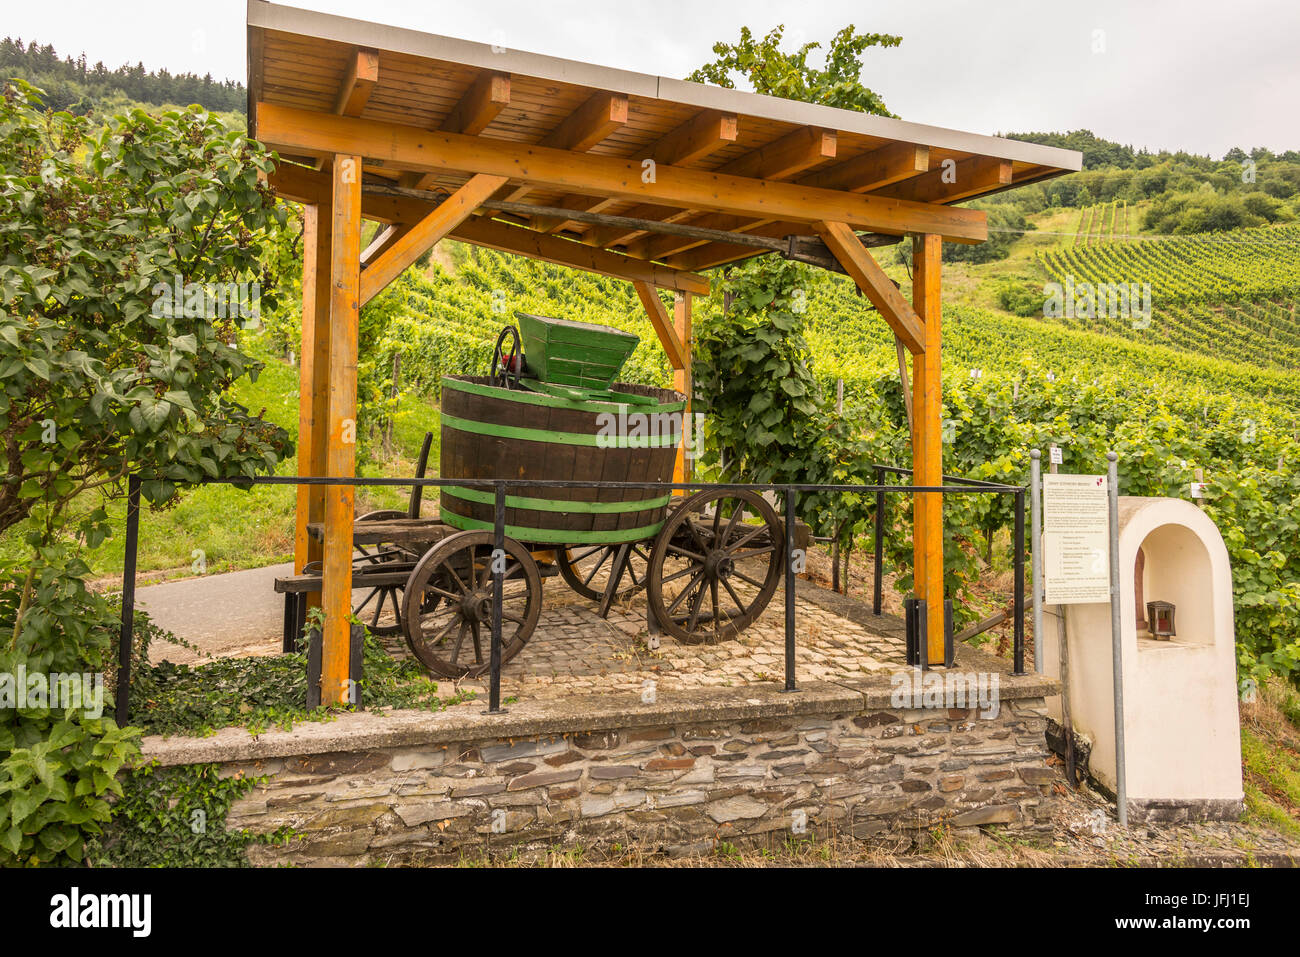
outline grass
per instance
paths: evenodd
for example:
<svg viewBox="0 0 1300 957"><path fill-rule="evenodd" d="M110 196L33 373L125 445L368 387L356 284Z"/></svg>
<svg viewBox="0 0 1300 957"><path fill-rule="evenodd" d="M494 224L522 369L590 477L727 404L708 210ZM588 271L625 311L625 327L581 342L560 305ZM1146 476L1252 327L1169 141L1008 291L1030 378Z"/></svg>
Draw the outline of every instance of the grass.
<svg viewBox="0 0 1300 957"><path fill-rule="evenodd" d="M291 486L260 486L246 491L227 485L206 485L183 491L179 503L162 510L144 509L141 514L138 559L141 582L258 567L292 559L296 490ZM264 418L287 429L296 442L298 423L298 368L276 358L258 355L267 364L255 383L245 378L234 385L233 398L255 412L264 408ZM437 403L413 398L394 426L394 457L386 461L363 461L357 471L363 476L410 476L425 432L433 431L429 475L437 473L439 424ZM106 506L114 533L101 546L82 552L95 575L106 584L120 577L124 560L125 501L119 498ZM357 514L379 508L406 508L409 492L402 488L358 489ZM20 523L0 538L0 558L18 558L27 552L23 539L27 523ZM276 475L297 474L296 455L280 463ZM87 512L97 504L97 496L89 496L74 505L74 514Z"/></svg>
<svg viewBox="0 0 1300 957"><path fill-rule="evenodd" d="M1263 824L1294 839L1300 839L1300 693L1279 679L1272 678L1257 689L1256 700L1242 705L1242 747L1244 784L1248 820Z"/></svg>

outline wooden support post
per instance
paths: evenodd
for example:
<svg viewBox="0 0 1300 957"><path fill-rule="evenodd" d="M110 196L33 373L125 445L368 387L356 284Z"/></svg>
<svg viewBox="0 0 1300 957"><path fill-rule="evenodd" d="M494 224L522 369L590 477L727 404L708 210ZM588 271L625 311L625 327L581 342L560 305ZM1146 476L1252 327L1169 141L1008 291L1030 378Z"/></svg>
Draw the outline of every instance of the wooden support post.
<svg viewBox="0 0 1300 957"><path fill-rule="evenodd" d="M300 411L297 472L304 476L323 476L327 474L326 445L328 430L330 311L331 217L329 205L312 205L303 207L302 340L300 358ZM301 485L297 490L297 508L295 532L295 573L301 573L305 564L322 560L322 545L307 535L307 524L323 522L325 511L325 488ZM304 597L308 608L320 606L321 592L310 592Z"/></svg>
<svg viewBox="0 0 1300 957"><path fill-rule="evenodd" d="M692 306L690 293L678 293L674 303L674 327L677 339L683 347L684 364L673 371L673 388L687 397L682 419L682 440L679 446L675 463L673 480L677 483L689 482L693 474L693 464L687 456L687 439L691 440L693 449L697 447L698 437L694 435L694 426L692 416L692 405L693 385L691 368Z"/></svg>
<svg viewBox="0 0 1300 957"><path fill-rule="evenodd" d="M914 311L924 326L925 351L913 354L913 483L919 486L938 486L943 484L941 402L941 237L934 234L923 234L913 238L914 281L913 286ZM941 493L914 494L914 594L927 602L927 651L929 664L943 665L944 660L944 628L943 502Z"/></svg>
<svg viewBox="0 0 1300 957"><path fill-rule="evenodd" d="M358 327L360 306L361 156L343 154L334 156L331 217L329 386L327 456L328 474L333 477L354 477L355 465ZM323 604L325 614L321 674L321 703L327 706L349 702L350 648L352 528L355 514L354 487L333 486L326 489Z"/></svg>

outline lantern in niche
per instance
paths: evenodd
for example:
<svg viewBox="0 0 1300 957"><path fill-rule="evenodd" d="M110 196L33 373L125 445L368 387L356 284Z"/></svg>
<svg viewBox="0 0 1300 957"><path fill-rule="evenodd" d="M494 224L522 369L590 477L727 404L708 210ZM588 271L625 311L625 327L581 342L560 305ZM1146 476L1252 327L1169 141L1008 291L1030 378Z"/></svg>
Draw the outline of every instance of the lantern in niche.
<svg viewBox="0 0 1300 957"><path fill-rule="evenodd" d="M1172 602L1162 601L1151 601L1146 603L1148 627L1152 637L1158 640L1167 640L1176 635L1174 622L1175 606Z"/></svg>

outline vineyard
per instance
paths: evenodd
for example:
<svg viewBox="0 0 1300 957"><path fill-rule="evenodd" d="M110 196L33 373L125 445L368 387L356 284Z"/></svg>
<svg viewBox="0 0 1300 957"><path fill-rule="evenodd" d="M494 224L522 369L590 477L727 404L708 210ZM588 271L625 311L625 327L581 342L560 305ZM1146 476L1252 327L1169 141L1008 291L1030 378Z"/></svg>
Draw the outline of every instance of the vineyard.
<svg viewBox="0 0 1300 957"><path fill-rule="evenodd" d="M1300 225L1281 225L1213 234L1083 246L1075 245L1038 253L1037 260L1049 280L1074 292L1075 305L1053 320L1074 329L1102 332L1120 338L1274 368L1300 369L1300 329L1297 325L1297 305L1300 301ZM1098 289L1118 284L1150 294L1151 316L1117 308ZM1085 297L1096 290L1095 308L1087 308Z"/></svg>
<svg viewBox="0 0 1300 957"><path fill-rule="evenodd" d="M1089 246L1104 242L1124 240L1129 234L1129 212L1127 200L1116 200L1111 202L1081 208L1075 227L1071 245L1076 246Z"/></svg>

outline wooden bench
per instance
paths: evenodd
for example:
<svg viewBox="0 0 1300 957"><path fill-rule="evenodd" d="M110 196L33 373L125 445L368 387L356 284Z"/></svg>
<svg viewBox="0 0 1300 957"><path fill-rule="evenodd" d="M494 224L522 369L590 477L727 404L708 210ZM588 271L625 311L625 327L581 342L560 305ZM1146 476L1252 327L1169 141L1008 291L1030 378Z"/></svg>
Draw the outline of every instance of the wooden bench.
<svg viewBox="0 0 1300 957"><path fill-rule="evenodd" d="M274 580L274 592L285 594L285 604L282 643L282 650L287 653L296 650L297 637L303 634L306 622L307 604L306 597L309 593L320 592L323 586L323 575L318 571L308 571L304 573L280 577ZM415 563L389 562L383 566L364 564L353 566L353 588L400 588L406 584Z"/></svg>

